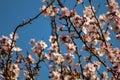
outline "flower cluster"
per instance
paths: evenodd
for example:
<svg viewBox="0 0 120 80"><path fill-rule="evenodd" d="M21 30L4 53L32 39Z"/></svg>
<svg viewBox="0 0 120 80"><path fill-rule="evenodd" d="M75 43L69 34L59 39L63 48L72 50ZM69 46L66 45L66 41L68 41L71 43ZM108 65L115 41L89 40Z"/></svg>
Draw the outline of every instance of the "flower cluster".
<svg viewBox="0 0 120 80"><path fill-rule="evenodd" d="M107 27L111 29L116 33L116 37L119 41L120 39L119 40L120 28L120 12L118 4L115 0L109 0L108 2L109 4L107 6L109 10L106 14L104 14L100 15L100 20L101 22L105 22L109 24L109 27Z"/></svg>
<svg viewBox="0 0 120 80"><path fill-rule="evenodd" d="M14 33L10 34L10 38L9 38L6 36L2 36L0 39L0 52L3 53L9 53L10 49L13 51L15 51L20 52L22 49L16 46L15 43L15 42L18 37L17 33L16 35L15 33L14 40L13 39L13 34ZM12 45L12 43L13 43L13 44Z"/></svg>
<svg viewBox="0 0 120 80"><path fill-rule="evenodd" d="M74 14L76 15L71 16L71 18L70 18L72 22L76 29L82 29L81 25L83 24L84 20L80 15Z"/></svg>
<svg viewBox="0 0 120 80"><path fill-rule="evenodd" d="M58 13L58 9L54 6L52 6L52 5L47 8L44 4L40 9L40 11L43 11L43 15L46 16L54 16Z"/></svg>
<svg viewBox="0 0 120 80"><path fill-rule="evenodd" d="M36 54L37 57L42 57L43 55L42 51L43 53L43 51L47 46L47 44L43 41L42 40L35 43L33 39L30 41L33 45L34 42L34 44L32 48L32 52Z"/></svg>
<svg viewBox="0 0 120 80"><path fill-rule="evenodd" d="M70 66L74 65L74 58L75 58L73 54L69 53L65 53L64 56L65 64L72 65Z"/></svg>
<svg viewBox="0 0 120 80"><path fill-rule="evenodd" d="M18 64L11 64L8 70L7 71L7 75L8 73L9 77L3 77L4 79L9 80L9 79L14 80L18 80L19 74L20 69ZM6 75L6 71L4 69L2 72L3 76Z"/></svg>

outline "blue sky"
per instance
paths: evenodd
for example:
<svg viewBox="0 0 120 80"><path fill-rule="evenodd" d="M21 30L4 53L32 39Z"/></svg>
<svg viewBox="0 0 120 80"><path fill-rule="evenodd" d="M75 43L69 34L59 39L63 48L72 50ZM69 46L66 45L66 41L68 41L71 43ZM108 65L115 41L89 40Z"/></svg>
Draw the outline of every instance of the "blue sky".
<svg viewBox="0 0 120 80"><path fill-rule="evenodd" d="M31 17L33 17L37 14L39 13L39 9L42 4L40 1L41 0L33 0L35 1L31 0L0 0L0 38L3 35L9 36L10 33L13 32L13 31L17 25L21 23L23 20L27 20ZM45 40L48 44L48 39L51 31L50 30L51 27L50 26L49 19L41 16L39 18L32 22L32 24L29 24L20 29L19 28L18 34L20 38L18 39L17 44L19 46L24 50L24 52L26 51L26 47L29 48L30 48L29 44L29 40L32 38L35 38L37 40L41 40L39 39ZM47 73L47 71L45 67L43 67L43 69L41 71L42 74L40 76L41 80L43 79L46 80L48 79L46 75ZM66 3L68 7L71 7L72 2L73 4L72 0L68 0L70 1L70 3L68 2ZM102 3L102 1L105 1L103 0L95 0L95 4L96 6L97 2L98 1ZM102 13L106 10L102 8L101 8L99 13ZM117 45L120 49L120 45L118 45L116 44L120 42L115 42L113 39L113 41L115 44L116 47ZM120 6L120 0L117 0L119 3ZM79 6L78 9L81 9ZM43 64L42 66L44 66Z"/></svg>

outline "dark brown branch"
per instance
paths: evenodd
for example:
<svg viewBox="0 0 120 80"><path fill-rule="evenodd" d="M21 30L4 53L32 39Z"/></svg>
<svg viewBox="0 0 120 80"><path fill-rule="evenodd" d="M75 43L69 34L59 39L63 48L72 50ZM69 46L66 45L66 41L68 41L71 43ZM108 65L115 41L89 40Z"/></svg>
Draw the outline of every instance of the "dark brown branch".
<svg viewBox="0 0 120 80"><path fill-rule="evenodd" d="M60 0L57 0L58 4L62 9L64 6Z"/></svg>

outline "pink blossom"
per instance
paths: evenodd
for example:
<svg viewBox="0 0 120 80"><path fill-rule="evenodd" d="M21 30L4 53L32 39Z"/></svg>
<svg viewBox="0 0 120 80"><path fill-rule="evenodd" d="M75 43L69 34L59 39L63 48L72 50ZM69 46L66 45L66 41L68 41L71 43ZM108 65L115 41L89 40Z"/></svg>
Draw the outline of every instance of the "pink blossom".
<svg viewBox="0 0 120 80"><path fill-rule="evenodd" d="M18 64L12 64L9 68L8 75L9 73L10 77L9 75L10 79L15 80L17 80L18 76L19 78L19 73L20 69ZM12 74L12 75L11 76L11 74Z"/></svg>
<svg viewBox="0 0 120 80"><path fill-rule="evenodd" d="M105 22L107 22L107 18L105 14L103 14L99 16L100 21Z"/></svg>
<svg viewBox="0 0 120 80"><path fill-rule="evenodd" d="M13 47L12 50L13 51L19 52L23 50L22 49L18 47Z"/></svg>
<svg viewBox="0 0 120 80"><path fill-rule="evenodd" d="M72 65L73 65L74 59L75 58L73 54L69 53L65 53L64 56L64 60L67 64Z"/></svg>
<svg viewBox="0 0 120 80"><path fill-rule="evenodd" d="M63 33L60 37L60 40L63 44L71 42L71 41L70 37L66 34Z"/></svg>
<svg viewBox="0 0 120 80"><path fill-rule="evenodd" d="M52 80L62 80L60 79L61 75L58 71L57 71L51 71L50 74L49 78Z"/></svg>
<svg viewBox="0 0 120 80"><path fill-rule="evenodd" d="M46 2L48 0L41 0L42 2Z"/></svg>
<svg viewBox="0 0 120 80"><path fill-rule="evenodd" d="M14 40L17 40L19 37L17 33L15 33L14 38ZM10 35L10 38L13 39L13 31Z"/></svg>
<svg viewBox="0 0 120 80"><path fill-rule="evenodd" d="M116 34L116 39L120 40L120 34Z"/></svg>
<svg viewBox="0 0 120 80"><path fill-rule="evenodd" d="M103 34L105 38L107 41L111 39L109 35L111 34L107 31L103 31Z"/></svg>
<svg viewBox="0 0 120 80"><path fill-rule="evenodd" d="M98 70L99 69L101 64L99 61L95 61L94 64L95 68L96 66Z"/></svg>
<svg viewBox="0 0 120 80"><path fill-rule="evenodd" d="M70 16L70 12L67 7L63 7L62 9L61 7L61 13L66 16Z"/></svg>
<svg viewBox="0 0 120 80"><path fill-rule="evenodd" d="M81 26L83 22L83 18L76 14L70 18L72 22L75 27L75 28L80 29L81 29Z"/></svg>
<svg viewBox="0 0 120 80"><path fill-rule="evenodd" d="M35 61L31 55L29 54L26 58L27 62L30 63L35 63Z"/></svg>
<svg viewBox="0 0 120 80"><path fill-rule="evenodd" d="M87 18L91 18L93 15L93 13L91 9L91 6L88 6L87 8L86 6L83 12L83 16ZM95 8L93 7L92 5L93 9Z"/></svg>
<svg viewBox="0 0 120 80"><path fill-rule="evenodd" d="M76 47L73 43L69 43L65 46L67 47L67 51L70 53L72 53L76 51Z"/></svg>
<svg viewBox="0 0 120 80"><path fill-rule="evenodd" d="M52 43L49 49L49 50L54 51L58 51L58 46L57 42L53 43Z"/></svg>
<svg viewBox="0 0 120 80"><path fill-rule="evenodd" d="M35 45L35 39L31 39L30 42L31 45Z"/></svg>
<svg viewBox="0 0 120 80"><path fill-rule="evenodd" d="M38 41L32 48L32 52L37 54L41 53L41 51L45 49L47 46L47 45L44 41L40 40L42 41Z"/></svg>
<svg viewBox="0 0 120 80"><path fill-rule="evenodd" d="M58 64L62 64L60 63L64 61L64 60L63 56L61 54L57 53L53 53L53 61Z"/></svg>
<svg viewBox="0 0 120 80"><path fill-rule="evenodd" d="M49 60L53 60L53 53L51 51L49 54L45 54L45 57Z"/></svg>
<svg viewBox="0 0 120 80"><path fill-rule="evenodd" d="M115 0L109 0L109 5L107 5L108 8L112 11L113 11L119 8L117 1L116 3Z"/></svg>
<svg viewBox="0 0 120 80"><path fill-rule="evenodd" d="M108 76L107 72L103 72L103 78L104 80L108 80Z"/></svg>
<svg viewBox="0 0 120 80"><path fill-rule="evenodd" d="M49 41L51 43L55 43L57 41L56 36L50 36Z"/></svg>
<svg viewBox="0 0 120 80"><path fill-rule="evenodd" d="M42 12L43 10L43 15L46 16L54 16L58 13L58 9L54 6L52 6L52 5L47 8L46 7L44 4L40 9Z"/></svg>
<svg viewBox="0 0 120 80"><path fill-rule="evenodd" d="M94 72L96 69L93 64L89 63L85 65L84 70L88 70L92 72Z"/></svg>

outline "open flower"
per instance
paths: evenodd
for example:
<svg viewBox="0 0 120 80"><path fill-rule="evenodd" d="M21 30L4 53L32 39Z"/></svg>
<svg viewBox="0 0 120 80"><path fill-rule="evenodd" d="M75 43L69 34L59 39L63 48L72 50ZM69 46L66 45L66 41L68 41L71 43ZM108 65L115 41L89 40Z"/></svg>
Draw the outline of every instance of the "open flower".
<svg viewBox="0 0 120 80"><path fill-rule="evenodd" d="M93 64L89 63L85 65L84 70L88 71L86 70L88 70L92 72L94 72L96 69Z"/></svg>
<svg viewBox="0 0 120 80"><path fill-rule="evenodd" d="M41 49L45 49L47 46L47 44L43 41L42 40L38 42L38 46L39 45L43 48Z"/></svg>
<svg viewBox="0 0 120 80"><path fill-rule="evenodd" d="M55 41L55 43L52 43L49 49L49 50L54 51L58 51L58 45Z"/></svg>
<svg viewBox="0 0 120 80"><path fill-rule="evenodd" d="M11 65L10 65L8 73L10 78L10 79L14 80L18 80L17 79L19 76L19 69L20 71L19 66L18 64L13 64Z"/></svg>
<svg viewBox="0 0 120 80"><path fill-rule="evenodd" d="M103 34L105 38L107 41L111 39L109 35L110 33L107 31L103 31Z"/></svg>
<svg viewBox="0 0 120 80"><path fill-rule="evenodd" d="M44 4L40 9L42 12L43 10L43 15L48 16L54 16L58 13L58 9L54 6L52 6L52 5L47 8Z"/></svg>
<svg viewBox="0 0 120 80"><path fill-rule="evenodd" d="M103 72L103 79L106 80L108 79L108 76L107 72Z"/></svg>
<svg viewBox="0 0 120 80"><path fill-rule="evenodd" d="M91 7L91 6L88 6L87 8L86 6L83 12L84 15L83 16L87 18L92 18L93 14ZM94 7L92 5L93 11L94 9Z"/></svg>
<svg viewBox="0 0 120 80"><path fill-rule="evenodd" d="M13 47L13 49L11 50L18 52L22 51L22 49L18 47Z"/></svg>
<svg viewBox="0 0 120 80"><path fill-rule="evenodd" d="M35 43L35 39L31 39L30 42L31 45L34 45Z"/></svg>
<svg viewBox="0 0 120 80"><path fill-rule="evenodd" d="M26 58L27 62L30 63L35 63L35 61L31 55L29 54Z"/></svg>
<svg viewBox="0 0 120 80"><path fill-rule="evenodd" d="M62 9L61 7L61 13L66 16L70 16L70 12L67 7L63 7Z"/></svg>
<svg viewBox="0 0 120 80"><path fill-rule="evenodd" d="M61 80L61 74L57 71L50 71L50 76L48 77L52 80Z"/></svg>
<svg viewBox="0 0 120 80"><path fill-rule="evenodd" d="M76 46L72 43L69 43L65 46L67 47L67 51L70 53L72 53L76 50Z"/></svg>
<svg viewBox="0 0 120 80"><path fill-rule="evenodd" d="M110 11L113 11L119 8L118 3L114 0L109 0L108 3L109 1L109 5L106 6L108 7Z"/></svg>
<svg viewBox="0 0 120 80"><path fill-rule="evenodd" d="M14 40L17 40L19 37L17 33L15 33L14 38ZM13 33L14 35L13 31L10 35L10 38L13 39Z"/></svg>
<svg viewBox="0 0 120 80"><path fill-rule="evenodd" d="M120 33L118 34L116 34L116 39L120 40Z"/></svg>
<svg viewBox="0 0 120 80"><path fill-rule="evenodd" d="M68 65L73 65L74 59L75 58L73 54L69 53L65 53L64 55L64 59L65 63L70 64Z"/></svg>
<svg viewBox="0 0 120 80"><path fill-rule="evenodd" d="M56 36L50 36L49 41L51 43L55 43L57 41Z"/></svg>
<svg viewBox="0 0 120 80"><path fill-rule="evenodd" d="M38 41L32 48L32 52L38 54L42 52L42 50L44 50L47 46L47 45L44 41L40 40L42 41Z"/></svg>
<svg viewBox="0 0 120 80"><path fill-rule="evenodd" d="M68 43L72 41L71 40L69 36L63 33L60 37L60 41L64 44L64 43Z"/></svg>
<svg viewBox="0 0 120 80"><path fill-rule="evenodd" d="M2 38L0 38L0 41L3 43L7 42L9 39L7 36L2 36Z"/></svg>
<svg viewBox="0 0 120 80"><path fill-rule="evenodd" d="M54 53L53 56L53 61L58 64L59 64L64 61L64 59L62 55L58 53Z"/></svg>

